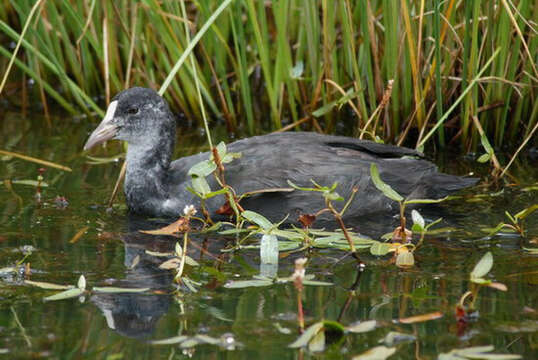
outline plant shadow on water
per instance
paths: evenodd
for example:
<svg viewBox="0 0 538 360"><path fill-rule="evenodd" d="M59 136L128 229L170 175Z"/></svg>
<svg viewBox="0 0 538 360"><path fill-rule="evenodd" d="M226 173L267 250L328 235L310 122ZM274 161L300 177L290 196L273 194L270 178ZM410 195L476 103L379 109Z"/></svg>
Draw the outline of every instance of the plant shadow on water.
<svg viewBox="0 0 538 360"><path fill-rule="evenodd" d="M434 226L415 255L415 267L400 268L391 263L392 255L377 256L364 249L358 253L367 266L363 271L345 251L313 247L301 252L281 251L276 275L281 279L289 278L294 272L296 259L307 257L306 276L315 275L315 280L333 284L329 286L310 286L306 280L302 289L293 281L243 288L227 288L231 281L260 279L260 250L256 248L232 252L220 251L236 244L235 235L191 234L188 254L198 265L186 263L184 272L190 283L175 285L173 271L159 268L172 254L180 237L144 234L139 231L160 228L165 222L128 217L121 207L110 213L104 207L110 195L119 166L88 166L85 158L76 155L89 129L69 123L60 132L51 134L28 120L15 116L3 123L2 141L8 149L64 163L77 170L70 174L49 168L42 175L47 186L41 188L41 201L37 204L35 186L22 183L5 183L0 190L0 352L11 358L43 357L62 358L180 358L185 354L195 358L218 357L279 359L323 356L328 358L351 357L371 349L387 354L395 349L394 359L435 358L456 349L492 345L494 349L464 350L473 353L519 354L529 360L536 352L538 323L536 285L538 281L535 248L538 241L538 220L535 212L524 219L524 238L506 227L489 236L498 223L511 223L504 211L513 215L535 204L538 178L536 159L523 156L512 170L522 185L505 187L504 193L489 196L497 190L474 189L463 198L420 211L427 224L442 216L442 222ZM482 278L507 285L507 292L483 285L470 310L468 297L464 302L466 314L457 314L457 307L466 291L474 290L470 274L475 266L488 250L493 256L493 267ZM401 223L398 218L384 215L361 220L358 224L346 220L346 226L378 240ZM46 297L60 292L29 285L25 280L74 285L81 274L87 281L81 296L57 301L42 301ZM3 179L36 180L40 166L4 157L0 163ZM298 303L301 304L306 336L300 341ZM466 166L481 171L481 166L467 162L445 166ZM121 152L121 148L111 145L108 156ZM65 196L69 206L56 200L56 196ZM193 153L203 139L192 145ZM138 288L141 292L124 292Z"/></svg>

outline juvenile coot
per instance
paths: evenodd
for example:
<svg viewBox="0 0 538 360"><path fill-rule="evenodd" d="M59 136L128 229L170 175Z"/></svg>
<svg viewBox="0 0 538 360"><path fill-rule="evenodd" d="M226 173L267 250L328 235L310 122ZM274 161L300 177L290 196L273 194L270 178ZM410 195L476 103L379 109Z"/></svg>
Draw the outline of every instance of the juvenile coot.
<svg viewBox="0 0 538 360"><path fill-rule="evenodd" d="M423 155L415 150L345 137L303 132L287 132L251 137L228 144L228 152L240 152L243 156L226 165L225 179L235 190L237 194L271 188L289 188L287 179L300 186L312 187L311 179L319 184L329 186L338 181L337 192L347 200L355 186L359 192L344 216L351 217L385 211L397 211L398 204L387 198L375 188L370 177L370 163L377 164L381 178L403 196L415 198L440 198L460 189L473 185L478 180L439 173L434 163L421 159ZM177 217L188 204L199 205L199 199L186 189L192 185L188 171L193 165L209 158L208 152L170 161L175 146L176 126L174 118L165 100L151 89L135 87L121 92L114 97L101 124L95 129L84 146L85 150L110 139L120 139L128 142L126 174L124 188L128 206L131 212L154 216ZM256 211L275 221L289 214L292 221L300 214L313 213L325 207L321 194L303 191L263 192L242 200L241 205L246 209ZM207 200L206 205L211 215L226 201L222 195ZM217 190L218 186L211 175L207 177L212 190Z"/></svg>

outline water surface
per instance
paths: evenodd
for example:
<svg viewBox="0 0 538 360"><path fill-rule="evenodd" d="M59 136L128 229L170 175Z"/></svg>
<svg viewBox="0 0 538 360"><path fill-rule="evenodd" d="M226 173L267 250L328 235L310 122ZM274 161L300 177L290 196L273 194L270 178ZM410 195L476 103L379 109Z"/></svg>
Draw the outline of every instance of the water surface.
<svg viewBox="0 0 538 360"><path fill-rule="evenodd" d="M335 342L320 354L287 348L298 336L296 290L292 283L261 288L229 289L222 287L229 280L250 278L259 273L259 257L256 249L224 254L220 251L234 239L215 236L197 236L189 254L201 264L200 268L187 267L186 274L200 285L197 292L184 291L173 294L173 273L157 268L163 259L147 254L146 250L164 252L174 248L175 238L148 236L136 230L156 227L158 223L127 217L121 196L112 212L105 208L121 164L115 161L102 165L90 165L80 149L92 127L87 120L53 119L54 127L48 130L44 119L37 117L25 118L15 113L4 113L0 133L0 148L68 165L74 170L70 173L48 168L43 176L49 186L42 189L41 202L36 202L36 187L25 185L0 186L0 267L13 266L30 249L31 253L24 262L30 264L30 274L6 272L0 274L0 351L6 358L171 359L184 357L249 359L348 358L375 346L392 330L413 335L417 340L398 344L394 359L436 358L439 353L470 346L494 345L497 353L521 354L527 360L535 357L538 345L537 257L522 248L538 247L538 212L526 219L526 238L506 232L489 238L482 229L506 220L505 211L513 213L537 203L538 162L524 155L513 168L514 182L508 185L473 188L464 199L445 204L428 218L435 219L438 215L446 218L437 226L448 230L426 238L425 244L416 254L416 267L404 270L390 263L390 256L376 257L366 252L360 255L367 265L353 288L359 274L354 260L341 251L324 249L290 255L279 262L278 275L285 278L293 273L293 260L302 255L310 259L306 272L335 285L324 287L305 286L303 302L307 326L321 320L335 320L344 325L375 319L379 323L374 331L328 339ZM488 250L494 254L494 266L487 278L506 284L508 291L481 288L474 318L463 324L455 319L455 306L469 287L469 274L475 264ZM141 294L88 294L76 299L44 302L43 298L55 292L26 285L24 279L74 285L83 273L89 286L148 287L152 290ZM36 180L40 166L4 156L0 162L1 179ZM151 345L150 341L181 335L192 335L205 334L234 346L204 345L184 349L177 345ZM488 167L469 160L455 159L445 162L440 156L437 161L446 172L487 174ZM378 237L391 230L397 219L371 219L359 230ZM203 136L191 131L178 142L182 146L177 155L196 152L204 147ZM440 311L444 315L438 319L410 324L399 323L397 319ZM97 155L110 157L123 152L119 143L97 151ZM502 189L503 193L493 197L475 198L471 195L493 193ZM69 204L66 208L55 199L63 195Z"/></svg>

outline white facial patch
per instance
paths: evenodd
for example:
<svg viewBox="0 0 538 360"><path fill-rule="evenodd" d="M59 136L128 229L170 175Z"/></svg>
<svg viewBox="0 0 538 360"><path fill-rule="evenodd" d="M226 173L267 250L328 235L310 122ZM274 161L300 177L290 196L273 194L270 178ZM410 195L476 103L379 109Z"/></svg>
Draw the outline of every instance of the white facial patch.
<svg viewBox="0 0 538 360"><path fill-rule="evenodd" d="M103 123L107 123L111 122L114 117L118 103L118 102L119 101L115 100L111 102L108 107L104 118L102 122Z"/></svg>

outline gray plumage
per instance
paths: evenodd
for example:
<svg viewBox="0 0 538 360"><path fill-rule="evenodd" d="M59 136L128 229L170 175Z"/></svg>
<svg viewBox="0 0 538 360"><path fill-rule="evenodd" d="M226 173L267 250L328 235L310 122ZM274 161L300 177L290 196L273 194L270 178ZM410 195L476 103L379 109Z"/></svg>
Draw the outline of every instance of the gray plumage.
<svg viewBox="0 0 538 360"><path fill-rule="evenodd" d="M381 178L403 196L414 198L440 198L460 189L473 185L478 180L440 173L434 164L422 158L423 154L411 149L345 137L302 132L287 132L251 137L228 144L228 152L240 152L242 156L225 166L225 181L234 188L237 194L271 188L289 188L287 179L300 186L313 187L310 180L329 186L338 181L337 192L346 199L350 196L354 187L358 188L358 193L345 215L349 217L356 217L378 212L395 211L399 206L375 188L370 177L370 163L377 164ZM209 158L208 152L186 157L171 161L175 140L175 121L164 99L152 90L143 88L131 88L120 93L114 98L104 120L89 138L84 149L111 138L128 141L127 168L124 188L129 209L133 212L154 216L178 217L186 205L193 204L199 208L199 199L186 189L191 186L191 180L187 173L193 165ZM275 221L282 219L288 214L293 221L301 214L317 212L325 206L321 194L296 190L291 192L276 192L259 194L241 201L243 208L258 212ZM219 196L208 200L207 205L211 215L225 202L224 197ZM217 191L218 186L211 175L207 179L212 189Z"/></svg>

